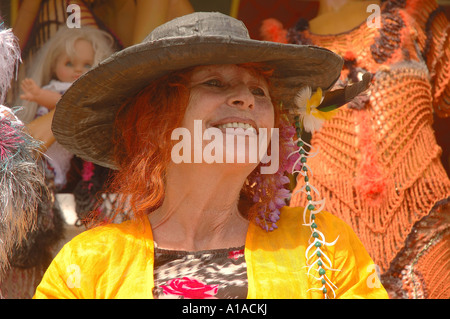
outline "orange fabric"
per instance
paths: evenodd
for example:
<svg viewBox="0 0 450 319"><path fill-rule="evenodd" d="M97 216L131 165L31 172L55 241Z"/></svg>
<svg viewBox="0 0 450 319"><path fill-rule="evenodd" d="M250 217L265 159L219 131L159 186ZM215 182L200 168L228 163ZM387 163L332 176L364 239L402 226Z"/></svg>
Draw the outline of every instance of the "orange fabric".
<svg viewBox="0 0 450 319"><path fill-rule="evenodd" d="M411 32L415 37L416 33L420 48L426 53L426 61L430 74L430 80L432 87L432 94L434 111L441 117L450 117L450 25L443 11L439 11L438 6L434 0L408 0L405 9L406 13L409 17L412 29Z"/></svg>
<svg viewBox="0 0 450 319"><path fill-rule="evenodd" d="M147 218L144 222L128 221L118 225L114 224L100 227L84 232L65 245L50 266L36 291L35 298L152 298L153 278L153 244L151 228ZM248 277L248 298L324 298L321 291L307 290L322 285L307 274L304 254L311 234L309 227L303 226L301 221L303 209L286 207L282 209L278 229L270 234L250 223L246 241L245 255ZM329 213L323 212L317 214L316 224L330 242L339 236L337 243L325 250L334 267L341 271L327 271L327 275L338 288L336 292L336 298L387 298L387 293L377 279L373 262L349 226Z"/></svg>
<svg viewBox="0 0 450 319"><path fill-rule="evenodd" d="M423 297L434 299L450 299L450 231L445 236L434 238L431 247L426 246L419 254L416 258L415 262L409 270L410 284L409 290L412 295L417 294L417 282L420 282L421 284L426 286L426 296Z"/></svg>
<svg viewBox="0 0 450 319"><path fill-rule="evenodd" d="M388 272L382 275L382 281L391 298L438 299L450 299L450 200L445 200L433 209L430 214L414 225L414 231L409 235L404 248L395 259L392 263Z"/></svg>
<svg viewBox="0 0 450 319"><path fill-rule="evenodd" d="M321 130L313 135L312 145L321 151L317 156L307 161L314 175L309 180L326 199L326 209L342 219L352 227L373 259L384 273L402 248L415 223L428 214L436 202L450 195L450 181L440 162L441 148L437 145L432 127L433 110L442 116L450 115L449 83L450 75L450 62L449 24L442 12L434 11L437 7L436 2L429 1L409 1L404 9L397 9L389 15L385 12L381 23L387 25L388 34L382 34L381 29L371 28L365 23L348 32L335 35L316 35L307 30L299 32L303 38L310 40L313 44L325 47L344 57L354 56L354 70L361 68L373 73L374 76L367 103L359 109L343 106L334 118L324 124ZM303 206L307 201L303 194L299 193L291 199L291 206ZM346 81L350 69L344 69L340 79ZM388 46L383 41L383 36L392 40ZM421 53L416 50L421 50L426 56L426 61L422 61Z"/></svg>

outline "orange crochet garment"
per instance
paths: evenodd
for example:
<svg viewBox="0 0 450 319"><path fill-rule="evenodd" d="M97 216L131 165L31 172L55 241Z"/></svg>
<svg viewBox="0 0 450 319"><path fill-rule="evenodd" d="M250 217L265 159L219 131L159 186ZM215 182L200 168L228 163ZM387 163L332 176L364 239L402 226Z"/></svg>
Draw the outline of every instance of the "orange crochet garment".
<svg viewBox="0 0 450 319"><path fill-rule="evenodd" d="M441 117L450 116L450 63L449 24L443 13L438 10L434 1L390 1L382 6L381 29L370 28L365 22L350 31L334 35L317 35L298 25L287 33L287 42L318 45L330 49L344 58L345 66L340 78L341 84L357 77L360 72L367 71L373 74L372 84L367 97L358 98L340 109L335 117L324 124L320 131L313 134L312 145L320 151L317 156L307 160L313 174L310 181L326 199L326 209L348 223L359 237L383 274L388 270L393 260L405 245L405 241L416 223L429 214L435 203L450 196L450 181L440 161L441 148L437 145L432 127L433 110ZM294 191L290 206L301 206L308 202L303 193ZM446 258L450 259L450 246L447 242ZM266 20L263 28L269 29L267 23L275 22ZM447 285L447 294L450 294L450 284ZM287 32L280 27L279 33Z"/></svg>

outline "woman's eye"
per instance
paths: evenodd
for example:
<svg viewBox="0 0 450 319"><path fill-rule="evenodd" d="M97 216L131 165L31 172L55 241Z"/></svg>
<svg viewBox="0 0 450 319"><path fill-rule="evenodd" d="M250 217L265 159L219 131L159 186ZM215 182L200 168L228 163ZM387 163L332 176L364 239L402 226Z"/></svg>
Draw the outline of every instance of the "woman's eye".
<svg viewBox="0 0 450 319"><path fill-rule="evenodd" d="M213 79L209 80L203 83L208 86L218 87L222 87L223 85L221 81L217 79Z"/></svg>
<svg viewBox="0 0 450 319"><path fill-rule="evenodd" d="M65 65L68 67L72 67L73 66L72 62L68 61L68 63L67 61Z"/></svg>
<svg viewBox="0 0 450 319"><path fill-rule="evenodd" d="M92 65L90 64L85 64L84 68L85 67L87 69L91 69L92 67Z"/></svg>
<svg viewBox="0 0 450 319"><path fill-rule="evenodd" d="M255 88L252 88L251 90L252 94L259 96L264 96L266 95L264 90L262 88L258 88L259 87Z"/></svg>

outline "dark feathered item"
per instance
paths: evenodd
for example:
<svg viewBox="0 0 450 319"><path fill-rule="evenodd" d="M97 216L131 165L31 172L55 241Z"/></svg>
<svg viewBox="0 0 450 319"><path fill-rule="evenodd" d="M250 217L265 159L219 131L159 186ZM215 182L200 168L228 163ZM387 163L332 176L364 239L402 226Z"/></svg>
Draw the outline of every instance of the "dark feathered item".
<svg viewBox="0 0 450 319"><path fill-rule="evenodd" d="M361 81L347 85L343 88L330 91L326 92L326 93L322 102L317 108L319 110L323 112L328 112L336 109L350 102L357 96L369 88L372 77L370 73L363 73Z"/></svg>

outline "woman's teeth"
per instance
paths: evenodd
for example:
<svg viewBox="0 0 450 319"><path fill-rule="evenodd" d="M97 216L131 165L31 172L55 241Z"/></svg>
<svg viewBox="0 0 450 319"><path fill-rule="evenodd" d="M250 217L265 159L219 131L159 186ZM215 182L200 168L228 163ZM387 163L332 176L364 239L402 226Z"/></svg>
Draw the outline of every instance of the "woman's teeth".
<svg viewBox="0 0 450 319"><path fill-rule="evenodd" d="M229 123L218 125L216 126L219 128L241 128L245 129L254 128L251 124L246 123L242 123L234 122L233 123Z"/></svg>

